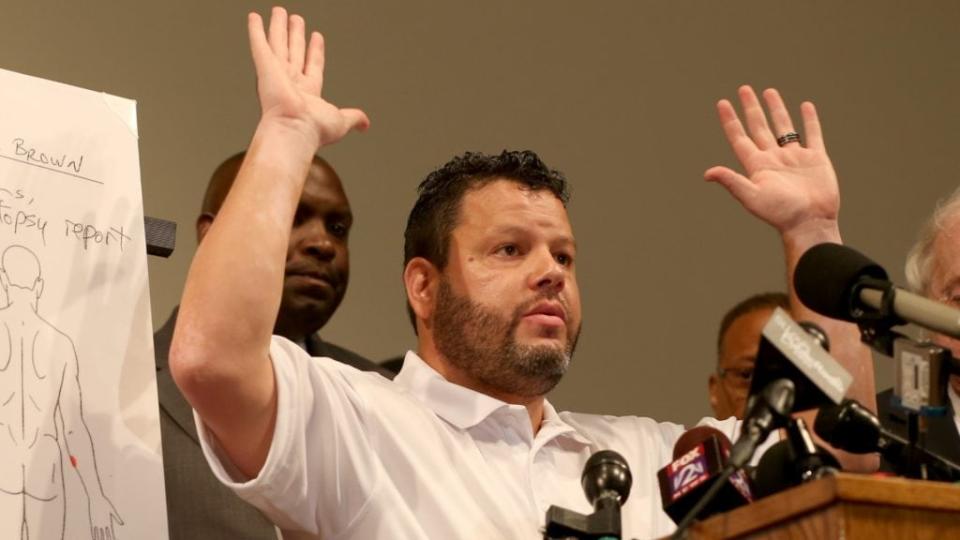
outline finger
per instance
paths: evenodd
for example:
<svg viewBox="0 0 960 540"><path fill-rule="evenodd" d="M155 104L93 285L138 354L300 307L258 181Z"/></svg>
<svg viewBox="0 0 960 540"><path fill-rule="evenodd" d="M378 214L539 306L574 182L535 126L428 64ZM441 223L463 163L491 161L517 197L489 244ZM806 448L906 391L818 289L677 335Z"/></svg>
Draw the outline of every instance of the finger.
<svg viewBox="0 0 960 540"><path fill-rule="evenodd" d="M776 141L767 123L766 116L754 91L750 86L744 85L739 88L738 93L743 107L748 131L758 148L765 150L776 146Z"/></svg>
<svg viewBox="0 0 960 540"><path fill-rule="evenodd" d="M268 39L271 48L276 56L284 61L288 60L288 39L287 35L288 17L285 9L281 7L274 7L272 10L268 33Z"/></svg>
<svg viewBox="0 0 960 540"><path fill-rule="evenodd" d="M747 135L740 120L739 119L733 106L729 101L724 99L717 103L717 112L726 137L737 158L742 163L746 161L751 154L759 150L753 140Z"/></svg>
<svg viewBox="0 0 960 540"><path fill-rule="evenodd" d="M267 61L272 53L272 51L265 35L262 18L256 13L248 13L248 36L250 44L252 57L258 73L260 73L265 61Z"/></svg>
<svg viewBox="0 0 960 540"><path fill-rule="evenodd" d="M821 126L816 109L813 103L808 101L801 104L801 115L803 119L806 144L808 148L820 150L825 150L825 144L823 139Z"/></svg>
<svg viewBox="0 0 960 540"><path fill-rule="evenodd" d="M756 190L756 186L749 179L727 167L720 166L716 166L707 170L703 175L706 181L718 183L724 187L735 198L742 204L746 205L746 201L753 197Z"/></svg>
<svg viewBox="0 0 960 540"><path fill-rule="evenodd" d="M776 89L769 88L764 91L762 95L770 113L771 122L772 122L775 136L779 137L787 133L795 131L792 120L780 94Z"/></svg>
<svg viewBox="0 0 960 540"><path fill-rule="evenodd" d="M289 59L291 69L296 73L303 73L305 54L305 39L304 35L305 27L305 21L300 15L293 15L290 17L288 30L289 36Z"/></svg>
<svg viewBox="0 0 960 540"><path fill-rule="evenodd" d="M362 110L353 108L346 108L344 109L340 109L340 112L349 131L350 130L355 130L359 132L364 132L370 127L370 121L367 115Z"/></svg>
<svg viewBox="0 0 960 540"><path fill-rule="evenodd" d="M312 32L306 55L304 74L315 86L317 92L322 91L324 73L325 57L325 44L322 35L318 32Z"/></svg>

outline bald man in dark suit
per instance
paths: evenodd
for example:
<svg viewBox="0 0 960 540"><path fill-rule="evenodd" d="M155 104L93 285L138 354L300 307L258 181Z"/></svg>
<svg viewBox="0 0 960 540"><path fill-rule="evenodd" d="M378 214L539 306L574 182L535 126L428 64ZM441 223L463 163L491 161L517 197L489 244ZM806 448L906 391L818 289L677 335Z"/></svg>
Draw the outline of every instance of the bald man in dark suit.
<svg viewBox="0 0 960 540"><path fill-rule="evenodd" d="M333 168L323 159L316 157L310 169L291 230L281 304L274 330L275 334L284 336L299 344L313 357L329 357L362 370L374 371L392 379L393 373L353 352L322 340L317 333L332 316L345 294L349 273L348 237L353 217L340 180ZM177 314L176 310L154 337L170 539L237 540L276 540L275 527L257 510L240 499L215 479L201 452L192 411L172 379L167 364L169 349ZM196 225L198 241L202 241L227 195L244 157L244 152L230 157L216 169L208 186ZM242 324L243 314L237 314L238 323Z"/></svg>

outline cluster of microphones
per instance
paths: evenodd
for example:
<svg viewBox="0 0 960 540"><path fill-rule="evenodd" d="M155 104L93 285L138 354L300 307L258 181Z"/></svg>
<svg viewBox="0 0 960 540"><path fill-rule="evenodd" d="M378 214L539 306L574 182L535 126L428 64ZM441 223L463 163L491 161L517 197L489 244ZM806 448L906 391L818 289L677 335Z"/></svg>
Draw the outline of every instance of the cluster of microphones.
<svg viewBox="0 0 960 540"><path fill-rule="evenodd" d="M682 538L692 523L841 470L838 461L815 442L805 422L791 413L819 408L812 430L836 449L858 454L879 453L894 473L904 477L951 481L960 481L960 466L926 449L916 435L919 417L946 413L946 383L950 374L960 374L960 363L946 350L926 342L916 342L894 329L908 323L960 339L960 311L895 287L881 267L857 251L841 245L826 243L813 247L804 254L796 267L794 287L803 304L826 317L857 323L864 343L896 361L895 401L908 415L912 427L906 438L884 429L876 415L857 401L843 398L854 379L829 353L827 334L813 323L795 322L785 311L777 309L763 330L741 432L735 444L717 429L703 425L689 430L676 441L672 461L657 473L664 511L678 524L674 538ZM620 509L628 498L632 479L627 461L614 450L602 450L587 460L581 483L594 512L588 516L552 505L547 513L544 539L621 539ZM783 439L768 447L753 467L755 453L773 431L782 429Z"/></svg>

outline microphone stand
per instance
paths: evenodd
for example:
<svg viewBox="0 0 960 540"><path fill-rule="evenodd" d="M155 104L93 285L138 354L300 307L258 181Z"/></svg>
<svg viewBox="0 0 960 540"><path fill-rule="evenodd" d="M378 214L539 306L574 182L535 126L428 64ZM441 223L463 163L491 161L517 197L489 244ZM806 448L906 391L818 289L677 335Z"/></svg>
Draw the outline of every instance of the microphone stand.
<svg viewBox="0 0 960 540"><path fill-rule="evenodd" d="M923 431L920 418L948 414L946 391L950 372L960 373L960 365L948 350L928 342L918 342L891 327L907 323L893 312L893 296L896 292L882 281L867 278L862 280L858 290L854 290L853 299L863 294L880 295L878 310L866 310L858 305L852 306L851 315L861 332L861 340L875 351L898 361L893 406L907 413L907 442L905 471L901 472L909 477L927 480L929 476L927 456L928 452L921 441ZM904 388L904 378L908 378L914 370L926 372L928 383L925 388L917 388L919 376L913 374L913 388ZM868 291L865 287L884 288L884 292ZM949 471L953 477L955 465L950 464ZM910 364L905 364L905 353L910 357Z"/></svg>
<svg viewBox="0 0 960 540"><path fill-rule="evenodd" d="M724 485L738 469L735 465L728 464L717 478L713 482L710 487L691 509L678 525L676 530L671 537L672 540L679 540L686 537L689 528L703 510L714 498Z"/></svg>

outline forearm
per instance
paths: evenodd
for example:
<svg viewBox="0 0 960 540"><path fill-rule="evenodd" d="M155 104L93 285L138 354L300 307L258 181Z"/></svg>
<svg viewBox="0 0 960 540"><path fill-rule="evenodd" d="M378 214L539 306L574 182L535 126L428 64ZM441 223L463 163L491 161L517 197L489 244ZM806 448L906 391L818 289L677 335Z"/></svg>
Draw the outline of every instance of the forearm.
<svg viewBox="0 0 960 540"><path fill-rule="evenodd" d="M79 415L79 408L75 406L70 408L65 415L61 413L60 420L62 424L65 444L68 456L66 464L73 469L79 477L84 489L89 497L98 497L103 495L102 487L98 474L92 438L88 429Z"/></svg>
<svg viewBox="0 0 960 540"><path fill-rule="evenodd" d="M793 285L794 272L798 261L805 251L814 245L825 242L841 243L839 229L835 221L824 221L811 223L783 234L792 314L796 320L811 321L822 327L829 336L832 356L848 370L853 377L853 383L848 391L848 397L855 399L875 411L875 378L872 357L868 348L861 342L859 330L855 324L825 317L806 307L799 299Z"/></svg>
<svg viewBox="0 0 960 540"><path fill-rule="evenodd" d="M822 316L805 306L798 297L793 285L794 273L799 259L807 249L823 242L842 243L836 220L820 220L803 224L789 231L782 232L786 261L788 285L792 315L797 321L810 321L823 328L830 340L831 355L853 375L853 382L846 396L856 400L875 411L875 379L872 357L868 349L861 341L856 325ZM831 449L846 470L865 472L876 470L879 459L874 455L857 455ZM803 415L808 425L813 426L816 414L813 410ZM818 444L829 446L823 441L818 439Z"/></svg>
<svg viewBox="0 0 960 540"><path fill-rule="evenodd" d="M315 147L289 128L275 124L261 124L255 133L247 156L221 209L193 259L186 281L173 342L174 355L178 364L190 364L229 355L231 361L216 364L227 371L247 372L266 358L269 342L280 301L286 254L291 225L306 175Z"/></svg>
<svg viewBox="0 0 960 540"><path fill-rule="evenodd" d="M189 270L170 353L171 371L185 396L220 441L225 451L242 471L253 477L267 454L275 413L275 383L269 357L270 340L280 301L289 233L304 181L316 146L288 126L262 122L258 127L245 160L230 192L208 233L200 245Z"/></svg>

